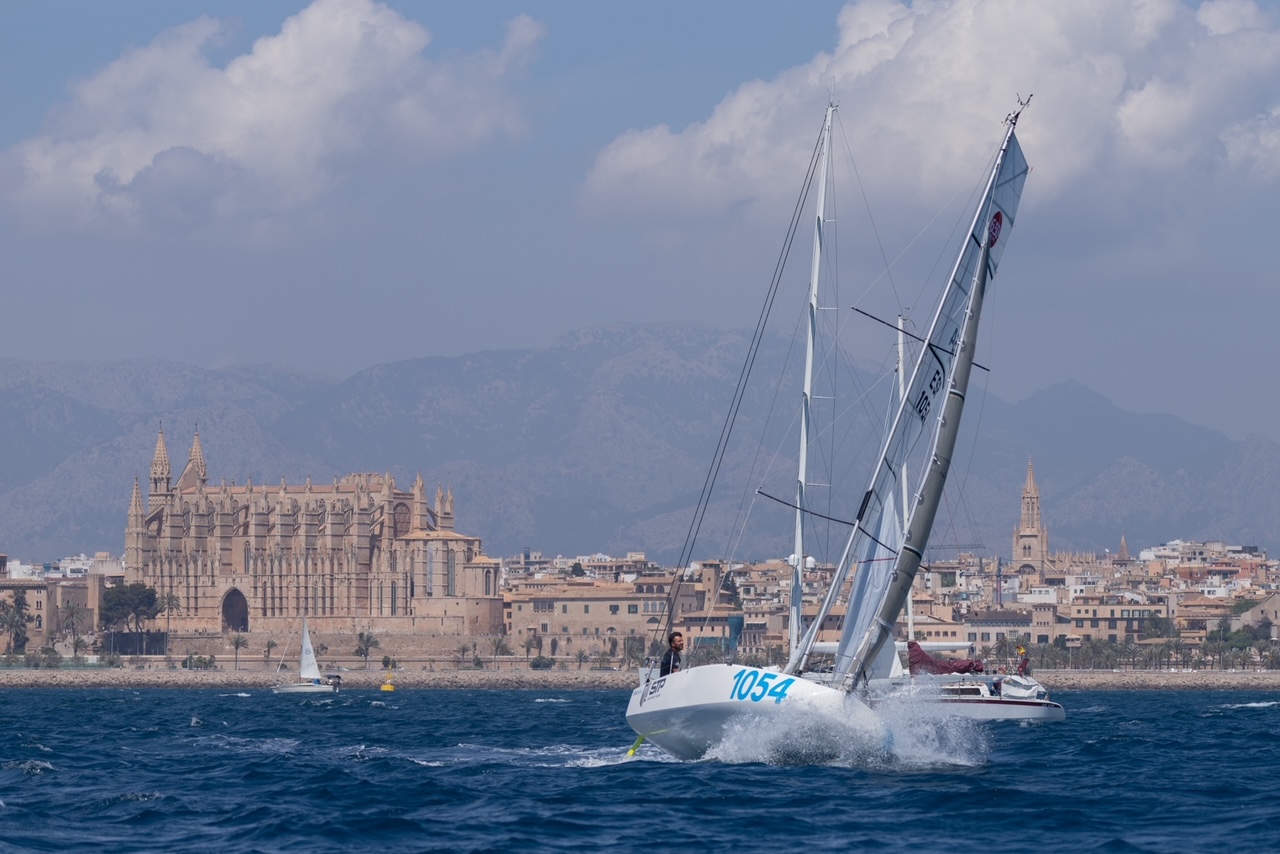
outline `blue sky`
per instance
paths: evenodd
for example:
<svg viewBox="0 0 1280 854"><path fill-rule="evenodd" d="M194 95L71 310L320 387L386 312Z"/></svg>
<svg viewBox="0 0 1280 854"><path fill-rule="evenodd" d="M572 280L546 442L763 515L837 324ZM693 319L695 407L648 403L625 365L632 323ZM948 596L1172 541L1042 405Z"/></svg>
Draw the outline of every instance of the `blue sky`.
<svg viewBox="0 0 1280 854"><path fill-rule="evenodd" d="M1280 17L1274 5L1237 0L1032 4L1000 0L780 4L759 2L649 3L634 8L598 3L149 2L0 4L0 241L8 296L0 356L31 359L110 359L155 356L206 365L271 362L342 374L394 359L551 344L564 331L609 323L687 321L725 327L753 323L831 87L840 103L839 149L863 180L842 190L842 300L888 315L915 303L969 192L983 170L1017 94L1036 93L1019 131L1033 173L988 313L980 360L992 366L990 390L1013 400L1061 379L1079 379L1128 409L1172 413L1238 438L1255 431L1280 439L1280 399L1271 392L1280 144ZM887 290L880 250L860 214L864 193L886 256L904 255ZM880 357L879 333L866 336L863 357Z"/></svg>

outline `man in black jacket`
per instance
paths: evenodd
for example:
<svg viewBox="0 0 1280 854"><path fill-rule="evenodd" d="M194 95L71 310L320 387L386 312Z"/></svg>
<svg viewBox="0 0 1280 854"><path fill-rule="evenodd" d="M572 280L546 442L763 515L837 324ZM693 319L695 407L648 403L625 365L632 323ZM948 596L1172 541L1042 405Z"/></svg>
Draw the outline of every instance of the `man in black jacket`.
<svg viewBox="0 0 1280 854"><path fill-rule="evenodd" d="M660 676L666 676L681 669L681 652L684 647L684 640L681 632L676 631L671 633L668 638L669 648L662 657L660 665Z"/></svg>

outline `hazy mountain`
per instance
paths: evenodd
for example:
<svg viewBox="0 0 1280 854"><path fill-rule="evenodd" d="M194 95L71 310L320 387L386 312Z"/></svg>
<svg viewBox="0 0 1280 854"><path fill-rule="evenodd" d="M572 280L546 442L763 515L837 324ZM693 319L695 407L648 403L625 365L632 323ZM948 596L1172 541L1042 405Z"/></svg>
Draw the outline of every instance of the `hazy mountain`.
<svg viewBox="0 0 1280 854"><path fill-rule="evenodd" d="M460 529L483 537L489 554L511 554L526 546L553 554L640 551L669 562L680 553L749 341L745 333L670 326L609 328L578 332L543 350L486 351L455 358L427 358L377 366L342 380L270 366L209 370L155 360L109 363L0 362L0 433L7 451L0 461L0 550L28 561L84 551L120 551L132 478L146 479L158 425L163 422L176 479L198 423L212 481L323 480L353 471L389 471L407 485L420 470L429 484L453 487ZM989 554L1008 553L1029 458L1033 458L1052 549L1115 550L1123 534L1132 549L1177 537L1222 539L1267 547L1280 541L1280 445L1257 436L1240 443L1169 416L1131 414L1078 384L1064 382L1013 404L973 391L934 542L981 543ZM715 501L700 531L698 555L724 554L742 508L755 504L737 557L775 556L789 552L788 510L753 494L756 486L789 499L793 467L794 371L756 384L743 402ZM855 466L843 472L831 501L831 515L846 519L860 496L866 472ZM855 444L874 449L880 425L871 413L815 453ZM790 345L769 339L758 363L780 363Z"/></svg>

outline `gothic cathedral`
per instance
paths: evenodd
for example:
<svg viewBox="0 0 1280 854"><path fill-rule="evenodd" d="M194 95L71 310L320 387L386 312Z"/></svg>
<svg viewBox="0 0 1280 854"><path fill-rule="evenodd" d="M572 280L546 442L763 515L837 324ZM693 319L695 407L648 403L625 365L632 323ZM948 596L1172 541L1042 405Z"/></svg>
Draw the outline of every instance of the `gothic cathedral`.
<svg viewBox="0 0 1280 854"><path fill-rule="evenodd" d="M389 634L427 633L469 635L499 633L503 624L498 561L482 555L480 539L454 531L454 497L438 488L430 503L420 474L410 491L399 490L390 475L352 474L325 486L280 484L276 487L226 484L210 487L199 433L195 434L186 466L174 484L164 436L160 430L152 460L146 506L136 478L126 525L125 570L127 579L151 586L171 604L173 631L210 633L290 630L304 614L315 631L334 632L375 630Z"/></svg>

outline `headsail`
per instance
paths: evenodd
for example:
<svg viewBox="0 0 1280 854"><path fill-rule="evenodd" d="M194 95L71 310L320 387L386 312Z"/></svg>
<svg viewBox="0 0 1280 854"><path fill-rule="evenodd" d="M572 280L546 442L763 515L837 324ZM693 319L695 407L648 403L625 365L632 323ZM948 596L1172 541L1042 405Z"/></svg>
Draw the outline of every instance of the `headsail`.
<svg viewBox="0 0 1280 854"><path fill-rule="evenodd" d="M856 517L856 523L818 616L787 664L789 673L804 667L820 626L839 594L849 571L856 565L855 578L835 660L834 677L837 681L852 673L855 682L864 679L891 632L921 561L949 465L972 362L982 298L987 280L995 274L1014 221L1028 167L1014 133L1018 116L1014 114L931 326ZM913 460L924 464L920 487L915 493L904 543L894 503Z"/></svg>

